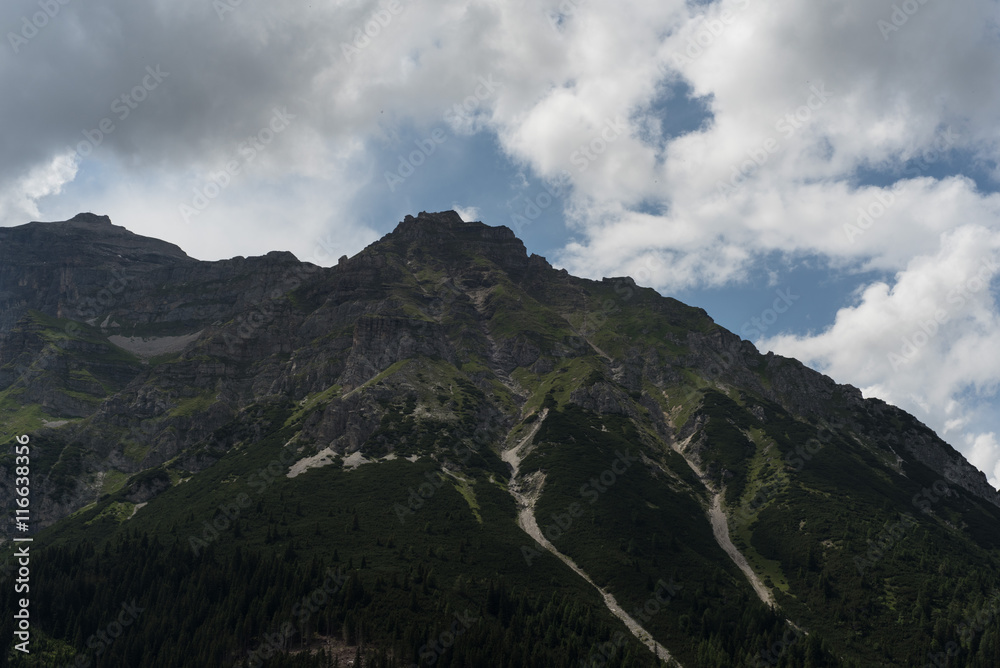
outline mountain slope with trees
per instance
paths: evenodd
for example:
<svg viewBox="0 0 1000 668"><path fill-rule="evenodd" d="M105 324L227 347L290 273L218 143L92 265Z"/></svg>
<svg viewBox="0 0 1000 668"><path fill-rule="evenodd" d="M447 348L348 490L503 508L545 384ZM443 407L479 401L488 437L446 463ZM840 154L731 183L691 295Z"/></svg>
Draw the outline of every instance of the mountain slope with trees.
<svg viewBox="0 0 1000 668"><path fill-rule="evenodd" d="M1000 496L962 456L913 417L783 357L763 354L695 309L622 277L594 281L573 277L528 252L508 228L463 222L455 212L407 216L392 233L329 269L299 262L287 252L216 262L194 261L169 244L133 235L102 217L83 214L65 223L31 223L0 235L0 427L4 441L28 433L32 447L33 654L6 653L11 665L258 666L653 666L665 663L649 649L651 637L682 666L991 666L1000 664L995 617L1000 608ZM708 513L717 502L734 544L776 604L768 606L718 540ZM9 446L0 457L0 498L12 508L15 458ZM604 603L607 595L642 629L636 636ZM524 530L532 519L548 543L543 546ZM13 638L10 615L0 622L0 637Z"/></svg>

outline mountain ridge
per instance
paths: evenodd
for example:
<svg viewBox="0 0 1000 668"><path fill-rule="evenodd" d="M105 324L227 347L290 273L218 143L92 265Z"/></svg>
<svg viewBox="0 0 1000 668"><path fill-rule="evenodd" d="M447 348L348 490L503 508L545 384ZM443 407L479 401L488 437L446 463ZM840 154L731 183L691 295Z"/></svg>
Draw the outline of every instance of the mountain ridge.
<svg viewBox="0 0 1000 668"><path fill-rule="evenodd" d="M363 267L362 272L383 266L385 252L404 255L416 246L419 257L434 249L446 257L467 258L480 255L498 263L507 273L533 290L550 291L564 288L560 281L591 281L570 276L563 270L555 270L541 255L529 254L522 241L506 226L492 227L479 222L465 222L454 210L440 213L406 216L395 229L351 258L344 258L332 268L319 268L299 262L292 254L275 250L263 256L206 262L192 260L179 248L166 256L173 261L209 269L231 265L276 265L292 276L291 284L297 284L299 277L350 272L353 267ZM874 415L893 415L898 409L878 399L864 399L856 387L840 383L793 360L768 353L762 356L751 343L716 325L704 310L681 304L648 288L640 288L629 276L593 282L614 286L614 298L627 302L639 290L680 306L695 318L705 318L701 326L711 329L708 338L689 332L684 342L692 352L686 363L718 372L719 379L727 379L741 386L756 385L755 390L807 414L817 412L837 395L850 406L863 406ZM1000 507L1000 494L949 444L939 453L941 442L928 427L917 422L918 428L898 440L898 445L943 476L947 472L967 489ZM97 236L88 243L97 248L106 248L113 239L126 238L132 247L144 249L138 257L121 259L121 265L144 267L149 251L164 242L135 235L112 223L109 217L82 213L63 223L30 223L22 227L0 230L0 249L6 236L36 231L31 226L45 225L58 235L63 227L71 228L75 249L80 250L79 231ZM187 335L197 331L194 327L229 316L223 309L201 309L181 327ZM53 310L50 297L40 310L56 318L93 314L94 300L89 301L91 310L67 308L60 300ZM120 325L116 328L113 309L84 321L106 332L126 333ZM763 386L758 377L744 371L760 365L777 373L778 393ZM170 314L152 333L180 333ZM511 353L511 361L524 362L525 346ZM238 334L225 339L227 347L247 339ZM0 322L10 321L9 308L0 308ZM574 345L578 348L592 345L585 334ZM251 292L255 299L268 301L262 289ZM123 276L120 267L107 284L114 289L116 278ZM607 317L613 305L598 312L598 319ZM0 296L11 282L0 279ZM13 267L13 262L2 263L4 251L0 250L0 266ZM212 326L200 328L212 340ZM59 281L61 298L66 292ZM928 444L937 438L936 449ZM125 277L122 288L129 286Z"/></svg>
<svg viewBox="0 0 1000 668"><path fill-rule="evenodd" d="M243 548L299 568L306 556L332 567L331 550L377 566L377 574L354 568L374 608L358 608L381 650L397 658L420 647L399 647L376 608L389 578L411 578L417 547L436 571L452 573L463 563L478 586L448 592L422 583L421 598L400 603L405 625L420 625L421 614L463 602L484 606L492 634L512 623L489 598L508 585L514 597L573 591L571 600L612 601L600 624L637 638L620 644L619 665L640 665L663 647L682 665L754 665L759 641L803 628L811 635L780 652L793 665L860 665L876 645L885 665L906 665L930 615L951 620L960 612L938 592L976 579L986 587L996 569L1000 496L963 456L909 414L792 360L760 351L698 310L627 278L578 279L528 251L511 229L470 222L451 211L408 216L380 240L329 268L300 262L289 252L204 263L125 232L105 217L83 214L63 224L32 223L0 234L0 413L4 439L30 432L38 470L32 501L37 539L61 564L74 545L94 543L138 555L140 534L193 568L238 568ZM4 240L27 245L52 235L90 235L82 256L101 259L94 268L67 268L68 244L48 246L53 259L13 252ZM260 641L259 630L219 636L226 658ZM0 457L0 501L13 501L11 457ZM332 614L350 648L358 645L345 608ZM667 603L654 597L662 615L633 612L674 581ZM593 631L567 654L583 660L601 632ZM348 522L347 532L330 534L324 505ZM859 635L845 619L865 609L870 631ZM906 600L907 627L879 591ZM947 555L948 567L932 568L922 550ZM132 249L126 258L107 250L115 239ZM59 580L66 589L85 585L67 572ZM230 488L243 489L249 505L237 504ZM899 540L917 526L924 542ZM527 530L542 532L548 545L535 545ZM131 592L123 571L115 595ZM235 620L219 611L218 630Z"/></svg>

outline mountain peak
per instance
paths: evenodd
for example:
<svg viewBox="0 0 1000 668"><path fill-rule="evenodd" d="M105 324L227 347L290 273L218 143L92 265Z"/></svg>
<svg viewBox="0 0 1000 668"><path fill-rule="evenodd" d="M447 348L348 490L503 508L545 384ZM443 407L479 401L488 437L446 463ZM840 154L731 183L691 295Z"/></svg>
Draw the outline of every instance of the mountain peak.
<svg viewBox="0 0 1000 668"><path fill-rule="evenodd" d="M404 218L404 223L411 223L414 221L424 221L448 225L468 225L455 210L450 210L441 212L431 213L421 211L416 217L407 214Z"/></svg>
<svg viewBox="0 0 1000 668"><path fill-rule="evenodd" d="M405 238L452 238L458 235L466 234L472 231L481 233L485 238L504 239L516 239L513 231L504 226L493 227L480 222L465 222L457 212L453 210L434 213L421 212L415 217L411 215L406 215L403 221L398 224L393 234L397 234Z"/></svg>
<svg viewBox="0 0 1000 668"><path fill-rule="evenodd" d="M507 226L492 226L479 222L465 222L455 210L435 213L420 212L417 216L407 215L394 231L372 246L372 252L380 253L379 244L386 243L404 255L415 253L418 257L428 253L446 261L458 261L465 263L475 257L485 258L495 262L506 270L519 274L529 266L529 257L522 241ZM539 266L546 264L543 258L537 258Z"/></svg>
<svg viewBox="0 0 1000 668"><path fill-rule="evenodd" d="M192 261L185 252L174 244L154 238L139 235L121 226L113 224L109 216L84 211L67 220L47 222L35 221L19 226L0 228L0 259L9 262L16 257L23 265L37 261L41 266L55 261L78 267L94 268L108 263L121 264L132 262L157 265L179 261Z"/></svg>
<svg viewBox="0 0 1000 668"><path fill-rule="evenodd" d="M65 222L76 223L80 223L98 225L112 225L110 217L106 215L98 215L88 212L82 212Z"/></svg>

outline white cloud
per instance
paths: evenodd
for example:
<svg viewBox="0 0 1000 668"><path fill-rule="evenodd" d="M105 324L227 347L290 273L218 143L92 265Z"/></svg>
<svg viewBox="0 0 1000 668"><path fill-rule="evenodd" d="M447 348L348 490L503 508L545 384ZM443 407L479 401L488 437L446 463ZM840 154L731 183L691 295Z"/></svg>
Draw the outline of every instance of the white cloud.
<svg viewBox="0 0 1000 668"><path fill-rule="evenodd" d="M77 171L77 162L71 154L58 155L45 164L32 168L22 177L14 180L0 190L0 222L18 224L26 222L25 218L36 219L39 217L38 201L48 196L59 194L65 185L74 179Z"/></svg>
<svg viewBox="0 0 1000 668"><path fill-rule="evenodd" d="M965 452L970 463L986 473L991 485L996 488L1000 488L1000 445L994 432L989 433L970 435L966 437L966 445Z"/></svg>
<svg viewBox="0 0 1000 668"><path fill-rule="evenodd" d="M123 225L137 234L163 239L178 245L192 256L205 260L264 254L272 250L289 250L301 260L329 266L335 264L340 254L353 255L382 235L365 220L352 217L349 203L354 192L349 188L332 188L327 182L297 177L274 183L249 171L237 176L204 210L185 221L178 211L180 203L190 204L196 186L202 193L207 180L202 177L184 180L189 191L181 201L174 193L181 188L171 187L169 175L152 176L148 179L129 180L126 174L99 192L86 191L61 199L58 213L49 220L64 220L77 211L92 210L109 215L115 224Z"/></svg>
<svg viewBox="0 0 1000 668"><path fill-rule="evenodd" d="M452 208L459 214L463 221L467 222L480 221L480 210L476 207L464 207L454 204Z"/></svg>
<svg viewBox="0 0 1000 668"><path fill-rule="evenodd" d="M578 188L571 212L585 239L569 247L561 259L572 271L601 276L627 256L658 250L671 260L658 285L667 289L740 280L746 263L769 251L816 253L884 269L899 269L915 254L932 252L939 235L959 222L993 226L999 209L997 198L984 196L965 178L937 181L926 176L943 146L992 156L996 146L995 123L984 121L1000 112L1000 95L977 84L998 67L998 45L988 28L939 4L926 6L886 43L876 22L893 10L857 0L820 7L803 1L786 4L779 13L751 0L725 0L707 5L668 4L653 18L623 26L613 16L619 8L583 5L565 30L566 50L581 56L561 69L555 84L526 110L506 115L501 104L496 117L505 148L545 177L567 170ZM714 120L701 131L689 133L660 147L634 133L650 126L648 118L632 116L628 135L599 148L604 152L579 169L571 157L598 136L601 120L648 109L657 80L681 76L707 101ZM903 174L895 190L855 187L857 170L889 168L919 156L928 158ZM873 228L852 237L845 228L880 196L895 202ZM719 197L720 184L732 185L733 174L746 164L753 167L730 194ZM939 50L941 29L963 42L957 49ZM639 203L658 202L668 213L653 216L637 212ZM973 2L972 16L989 16L990 2ZM988 54L989 63L969 73L968 62ZM617 54L598 63L587 57L597 52ZM639 15L645 3L623 3Z"/></svg>

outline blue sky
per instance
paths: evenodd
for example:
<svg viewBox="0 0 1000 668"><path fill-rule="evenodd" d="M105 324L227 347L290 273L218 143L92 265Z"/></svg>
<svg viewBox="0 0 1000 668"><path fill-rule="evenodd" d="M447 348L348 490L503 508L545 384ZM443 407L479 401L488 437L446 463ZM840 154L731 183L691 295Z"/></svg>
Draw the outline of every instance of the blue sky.
<svg viewBox="0 0 1000 668"><path fill-rule="evenodd" d="M0 9L0 73L10 93L0 100L5 132L0 135L0 225L68 218L81 210L110 215L119 226L175 242L196 258L213 259L288 249L302 259L328 264L389 232L406 214L455 208L467 218L512 227L532 251L580 276L625 275L705 310L718 322L764 349L782 353L915 413L1000 484L1000 398L1000 311L995 300L1000 269L1000 88L1000 48L997 0L968 0L959 10L945 3L884 0L788 0L779 7L763 0L593 2L589 0L404 0L265 3L261 0L56 3L13 0Z"/></svg>

